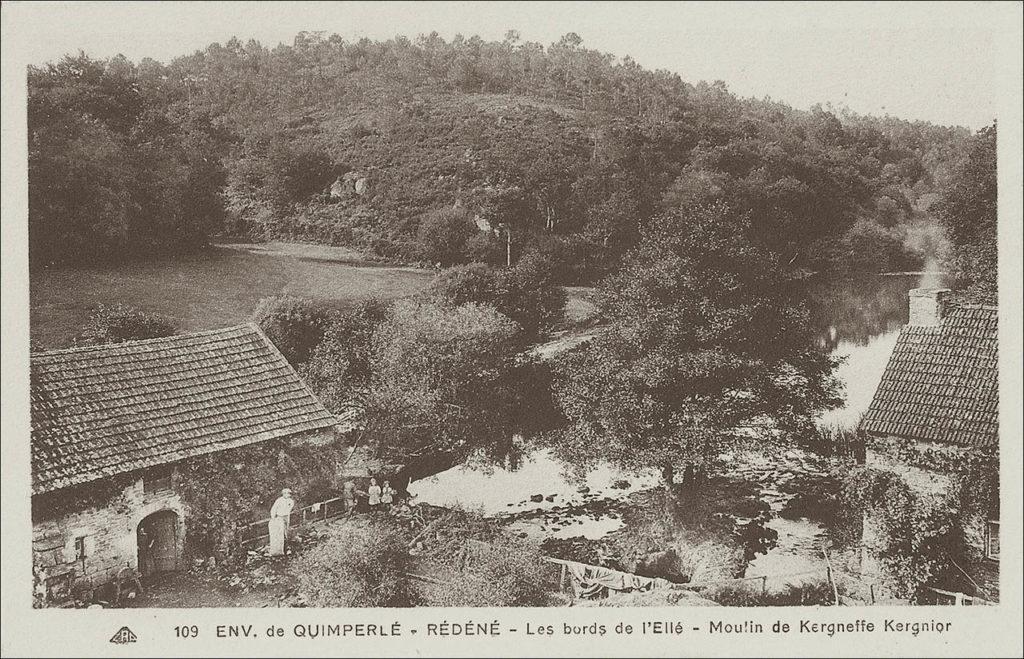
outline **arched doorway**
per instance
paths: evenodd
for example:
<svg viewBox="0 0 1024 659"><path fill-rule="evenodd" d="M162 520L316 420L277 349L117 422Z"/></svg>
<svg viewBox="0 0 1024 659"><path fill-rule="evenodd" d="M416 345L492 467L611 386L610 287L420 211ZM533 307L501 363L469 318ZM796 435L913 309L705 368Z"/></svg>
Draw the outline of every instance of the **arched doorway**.
<svg viewBox="0 0 1024 659"><path fill-rule="evenodd" d="M138 562L139 570L144 577L163 572L179 570L178 514L170 510L163 510L145 517L139 524L137 530Z"/></svg>

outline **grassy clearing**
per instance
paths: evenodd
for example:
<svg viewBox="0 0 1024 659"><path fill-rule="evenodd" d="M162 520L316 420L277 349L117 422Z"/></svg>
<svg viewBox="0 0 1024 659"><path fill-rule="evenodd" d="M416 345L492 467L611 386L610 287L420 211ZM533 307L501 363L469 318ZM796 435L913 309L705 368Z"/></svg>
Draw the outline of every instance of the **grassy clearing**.
<svg viewBox="0 0 1024 659"><path fill-rule="evenodd" d="M289 295L335 301L343 307L371 294L391 298L416 293L430 282L435 273L414 268L383 266L366 261L355 251L334 247L280 243L219 245L202 254L180 259L163 259L105 267L52 268L31 273L31 338L42 348L67 347L85 323L90 312L99 305L120 302L169 317L181 332L208 329L246 322L260 298L277 295Z"/></svg>

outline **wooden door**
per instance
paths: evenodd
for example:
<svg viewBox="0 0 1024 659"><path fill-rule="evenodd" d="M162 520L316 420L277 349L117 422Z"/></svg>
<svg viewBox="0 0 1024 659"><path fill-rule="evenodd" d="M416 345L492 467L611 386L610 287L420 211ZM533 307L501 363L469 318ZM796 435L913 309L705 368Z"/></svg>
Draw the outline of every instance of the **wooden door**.
<svg viewBox="0 0 1024 659"><path fill-rule="evenodd" d="M179 565L178 555L177 520L177 515L172 511L161 511L144 519L140 526L139 562L140 570L144 576L155 573L178 570Z"/></svg>

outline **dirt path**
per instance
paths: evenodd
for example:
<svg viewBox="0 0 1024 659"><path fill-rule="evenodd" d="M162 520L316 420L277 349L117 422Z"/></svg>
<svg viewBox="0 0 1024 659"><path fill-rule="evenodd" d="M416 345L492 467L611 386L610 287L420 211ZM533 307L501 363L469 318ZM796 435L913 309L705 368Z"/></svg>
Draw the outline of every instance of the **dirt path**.
<svg viewBox="0 0 1024 659"><path fill-rule="evenodd" d="M606 330L607 326L599 326L575 332L567 332L545 343L535 346L528 351L529 354L543 360L551 359L598 336Z"/></svg>
<svg viewBox="0 0 1024 659"><path fill-rule="evenodd" d="M226 607L259 608L280 606L282 601L293 589L292 580L284 573L284 564L272 568L271 582L253 587L231 583L230 577L223 577L213 574L181 572L164 575L145 586L145 593L124 602L124 608L189 608Z"/></svg>

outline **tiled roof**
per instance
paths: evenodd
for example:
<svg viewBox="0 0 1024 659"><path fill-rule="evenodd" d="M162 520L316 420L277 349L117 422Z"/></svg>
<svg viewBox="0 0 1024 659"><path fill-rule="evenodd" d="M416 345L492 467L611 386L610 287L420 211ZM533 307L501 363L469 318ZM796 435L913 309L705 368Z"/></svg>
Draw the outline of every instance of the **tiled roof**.
<svg viewBox="0 0 1024 659"><path fill-rule="evenodd" d="M965 305L952 308L938 326L905 326L902 330L872 401L861 423L861 429L875 435L889 435L917 440L941 442L973 447L992 447L998 445L998 328L997 311L993 306Z"/></svg>
<svg viewBox="0 0 1024 659"><path fill-rule="evenodd" d="M278 350L255 325L246 325L212 331L116 344L37 353L31 356L31 441L33 493L41 493L191 457L333 426L337 421L303 383Z"/></svg>

